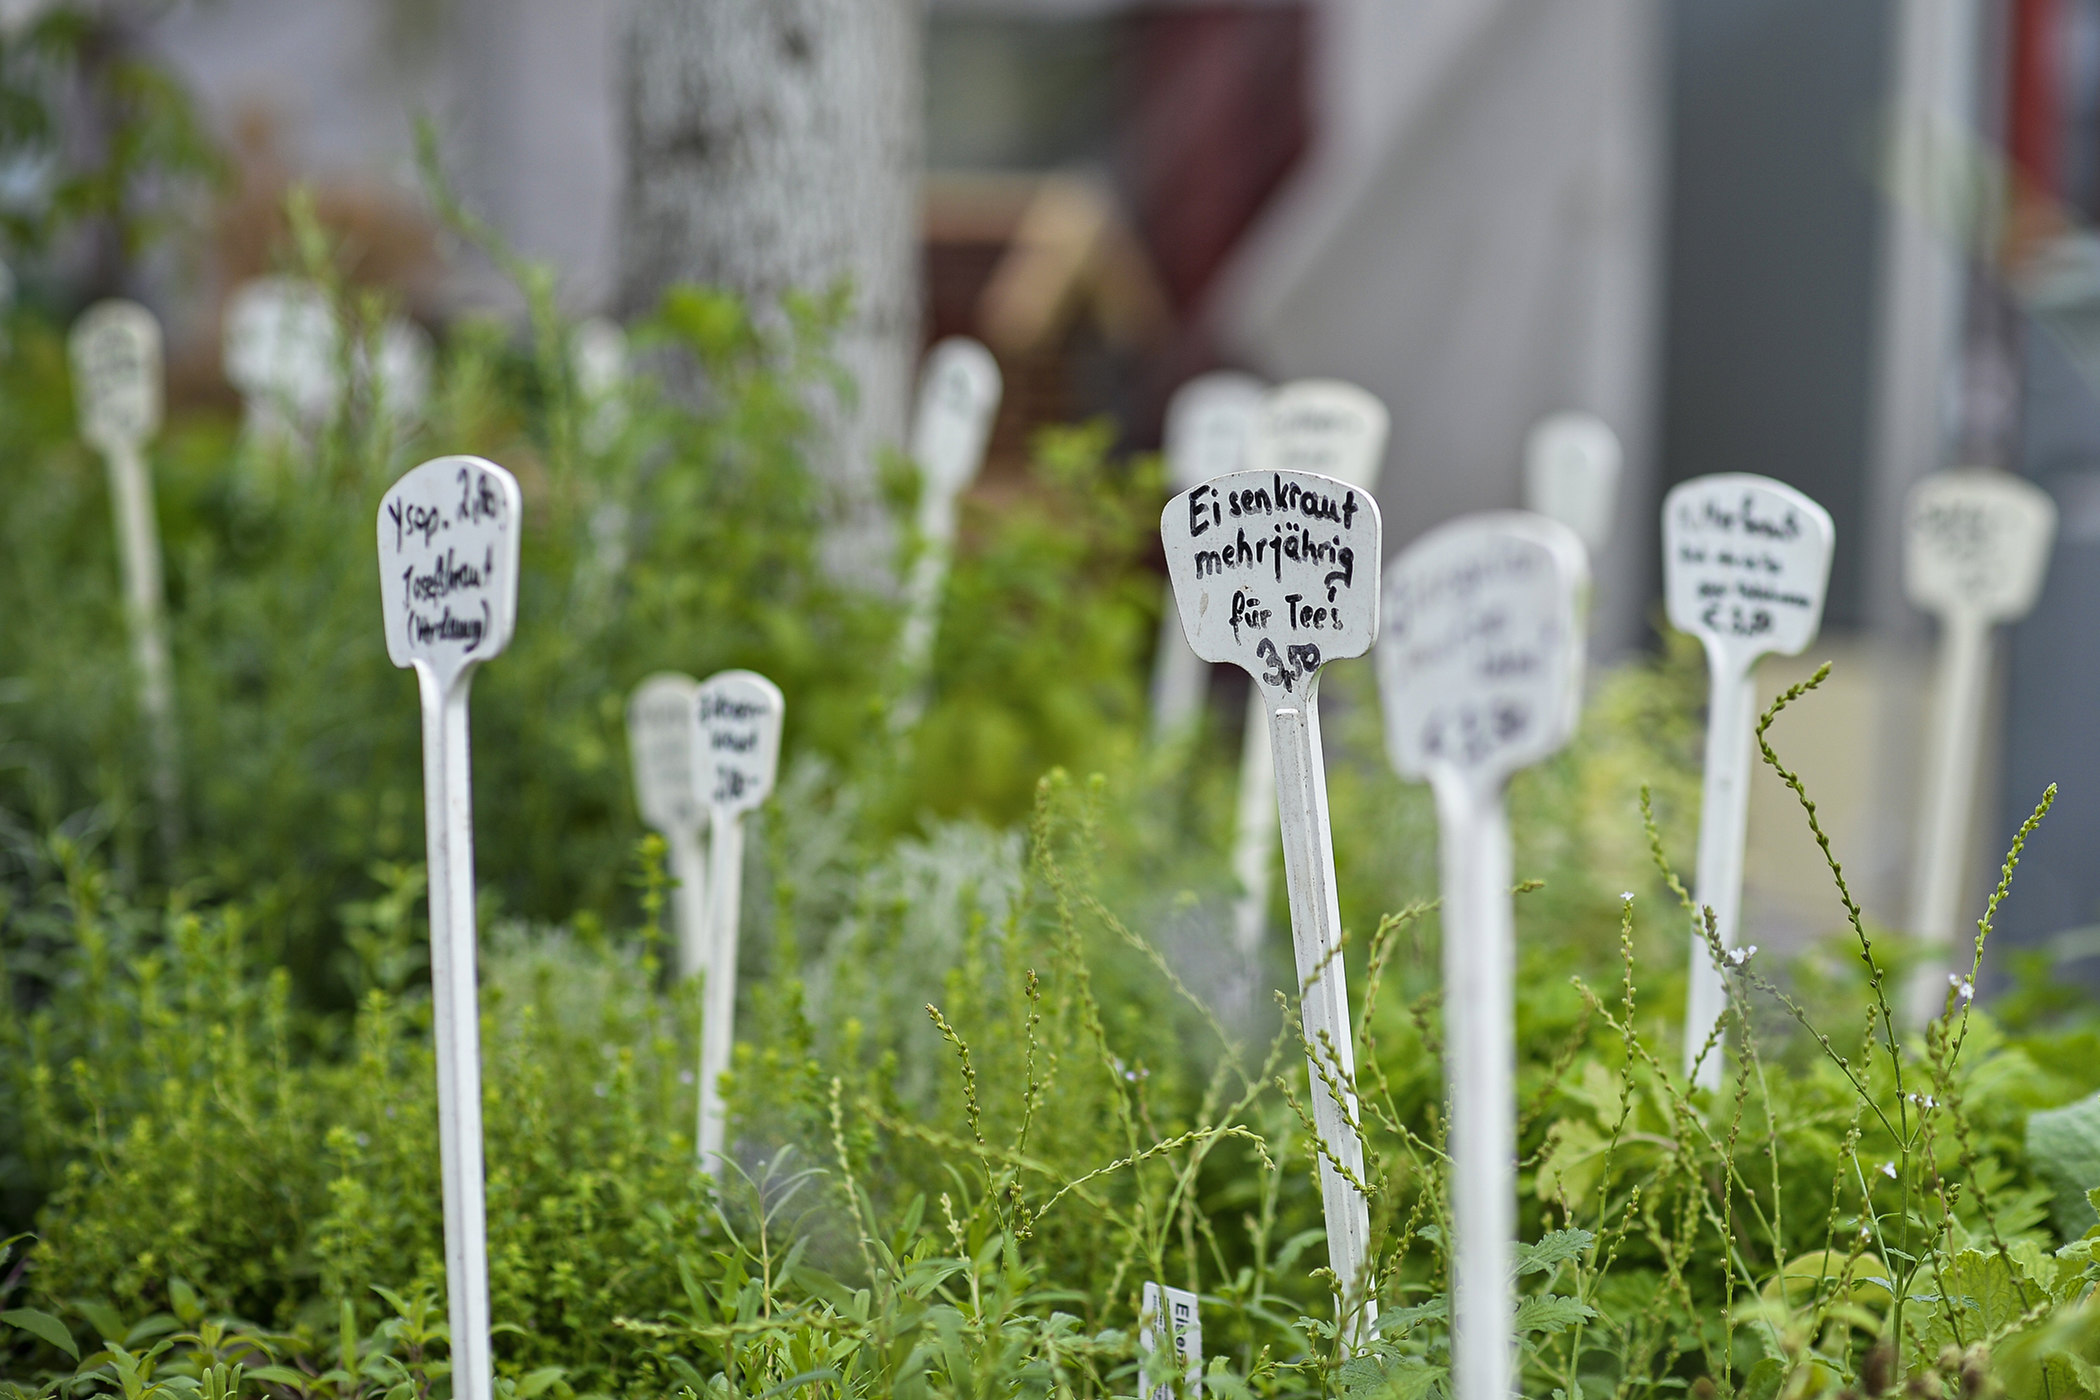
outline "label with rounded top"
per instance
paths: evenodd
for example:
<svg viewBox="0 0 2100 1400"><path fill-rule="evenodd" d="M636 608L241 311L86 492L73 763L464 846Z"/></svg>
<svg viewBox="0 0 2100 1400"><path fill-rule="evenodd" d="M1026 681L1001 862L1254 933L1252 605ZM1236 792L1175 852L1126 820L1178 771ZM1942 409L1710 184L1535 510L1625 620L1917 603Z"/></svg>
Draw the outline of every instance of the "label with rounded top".
<svg viewBox="0 0 2100 1400"><path fill-rule="evenodd" d="M1249 449L1249 469L1305 473L1332 477L1360 491L1376 491L1389 431L1389 414L1378 398L1353 384L1332 380L1299 380L1272 389L1257 413Z"/></svg>
<svg viewBox="0 0 2100 1400"><path fill-rule="evenodd" d="M1942 472L1925 478L1911 492L1906 511L1905 586L1912 604L1937 615L1966 614L1991 622L2011 621L2027 614L2037 601L2054 540L2059 512L2048 493L2025 479L1994 470L1966 469Z"/></svg>
<svg viewBox="0 0 2100 1400"><path fill-rule="evenodd" d="M133 301L112 298L92 305L75 323L68 342L82 437L103 452L142 445L157 432L163 415L162 336L157 320L147 308Z"/></svg>
<svg viewBox="0 0 2100 1400"><path fill-rule="evenodd" d="M911 439L911 455L923 474L925 491L952 496L969 486L980 470L1003 385L994 357L982 344L966 337L951 337L935 345L924 364Z"/></svg>
<svg viewBox="0 0 2100 1400"><path fill-rule="evenodd" d="M225 311L223 367L228 380L245 398L266 400L273 409L286 409L303 421L324 416L340 391L342 337L333 307L321 287L302 279L274 275L245 282L229 297Z"/></svg>
<svg viewBox="0 0 2100 1400"><path fill-rule="evenodd" d="M631 695L627 712L627 729L638 807L645 824L664 834L697 830L706 816L696 778L694 713L700 684L688 675L666 672L647 676Z"/></svg>
<svg viewBox="0 0 2100 1400"><path fill-rule="evenodd" d="M1178 388L1167 407L1164 436L1164 452L1169 479L1175 490L1184 490L1223 474L1248 469L1252 430L1266 393L1261 381L1249 375L1226 370L1200 375Z"/></svg>
<svg viewBox="0 0 2100 1400"><path fill-rule="evenodd" d="M693 769L700 802L720 810L738 814L759 807L771 793L776 780L785 703L780 689L766 677L747 670L729 670L710 677L698 686L691 712L697 761Z"/></svg>
<svg viewBox="0 0 2100 1400"><path fill-rule="evenodd" d="M1525 492L1527 508L1569 526L1592 554L1602 547L1610 533L1623 456L1618 437L1602 419L1586 412L1562 412L1541 419L1528 434L1525 449Z"/></svg>
<svg viewBox="0 0 2100 1400"><path fill-rule="evenodd" d="M1305 700L1324 662L1366 654L1377 635L1381 517L1370 495L1338 479L1305 473L1244 471L1197 485L1169 500L1162 516L1162 539L1179 615L1193 652L1205 661L1238 665L1253 677L1272 709Z"/></svg>
<svg viewBox="0 0 2100 1400"><path fill-rule="evenodd" d="M1688 480L1669 491L1663 506L1664 574L1667 611L1671 625L1731 654L1741 666L1766 653L1799 654L1819 632L1831 563L1835 529L1827 512L1806 495L1782 483L1754 474L1720 474Z"/></svg>
<svg viewBox="0 0 2100 1400"><path fill-rule="evenodd" d="M464 670L503 651L513 634L517 603L521 495L515 479L503 467L474 456L447 456L425 462L402 476L382 499L377 524L384 621L389 656L398 667L425 666L447 690Z"/></svg>
<svg viewBox="0 0 2100 1400"><path fill-rule="evenodd" d="M1574 731L1579 714L1585 646L1580 617L1588 582L1587 553L1572 529L1530 512L1496 512L1463 517L1429 532L1391 562L1384 587L1384 629L1376 652L1389 756L1399 774L1417 779L1450 775L1493 784L1557 751Z"/></svg>

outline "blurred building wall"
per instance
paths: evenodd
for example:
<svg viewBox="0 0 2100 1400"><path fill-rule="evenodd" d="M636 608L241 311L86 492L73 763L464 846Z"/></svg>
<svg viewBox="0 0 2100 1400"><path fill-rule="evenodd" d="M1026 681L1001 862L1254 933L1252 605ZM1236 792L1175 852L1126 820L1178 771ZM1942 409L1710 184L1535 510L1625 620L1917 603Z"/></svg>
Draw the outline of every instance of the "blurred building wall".
<svg viewBox="0 0 2100 1400"><path fill-rule="evenodd" d="M1557 409L1586 408L1613 424L1628 448L1614 546L1597 561L1597 649L1608 656L1641 644L1653 573L1653 431L1663 107L1660 7L1655 0L1427 0L1404 7L1342 0L1324 7L1322 139L1313 163L1231 270L1220 315L1225 343L1277 378L1323 375L1354 380L1380 396L1393 412L1393 435L1380 494L1391 549L1458 513L1520 505L1520 445L1534 420Z"/></svg>

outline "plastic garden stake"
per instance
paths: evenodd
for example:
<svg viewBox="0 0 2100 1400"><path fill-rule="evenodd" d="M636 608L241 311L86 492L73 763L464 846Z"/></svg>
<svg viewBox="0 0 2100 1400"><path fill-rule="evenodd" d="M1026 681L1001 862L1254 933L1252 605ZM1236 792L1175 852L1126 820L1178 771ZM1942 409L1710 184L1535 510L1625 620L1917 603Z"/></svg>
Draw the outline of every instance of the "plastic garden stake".
<svg viewBox="0 0 2100 1400"><path fill-rule="evenodd" d="M1570 527L1592 557L1609 539L1623 461L1622 445L1610 427L1594 414L1564 411L1539 420L1527 436L1524 461L1524 492L1526 508Z"/></svg>
<svg viewBox="0 0 2100 1400"><path fill-rule="evenodd" d="M1217 371L1194 378L1178 389L1167 407L1164 452L1171 487L1179 492L1221 475L1246 469L1252 424L1264 396L1264 385L1250 375ZM1202 708L1208 668L1189 648L1170 600L1162 612L1151 690L1153 738L1159 741L1185 731Z"/></svg>
<svg viewBox="0 0 2100 1400"><path fill-rule="evenodd" d="M1317 700L1319 669L1330 660L1365 655L1377 635L1380 516L1375 502L1360 489L1332 477L1280 470L1233 473L1193 487L1168 501L1162 519L1163 548L1180 618L1193 652L1207 662L1238 665L1251 676L1271 745L1316 1128L1327 1146L1320 1167L1330 1266L1340 1286L1339 1321L1352 1346L1364 1343L1376 1312L1367 1271L1368 1214L1361 1190L1363 1160L1354 1089L1355 1070Z"/></svg>
<svg viewBox="0 0 2100 1400"><path fill-rule="evenodd" d="M227 300L224 317L223 369L228 381L244 398L244 433L259 441L280 442L308 432L327 419L341 392L342 334L324 290L302 279L274 276L251 280L238 287Z"/></svg>
<svg viewBox="0 0 2100 1400"><path fill-rule="evenodd" d="M1270 391L1259 410L1249 448L1251 470L1293 470L1333 477L1370 498L1375 495L1390 423L1385 407L1366 391L1339 381L1295 381ZM1263 942L1277 835L1276 775L1271 756L1269 710L1257 688L1249 697L1243 743L1234 844L1234 871L1243 893L1235 911L1235 946L1244 959L1253 957Z"/></svg>
<svg viewBox="0 0 2100 1400"><path fill-rule="evenodd" d="M1906 524L1905 585L1911 603L1941 620L1935 718L1924 766L1925 784L1917 834L1911 929L1928 952L1906 987L1904 1008L1913 1027L1921 1027L1946 1006L1948 963L1957 927L1975 795L1987 680L1991 669L1992 628L2024 616L2037 601L2056 531L2058 510L2048 493L2022 478L1991 470L1954 470L1927 477L1910 493Z"/></svg>
<svg viewBox="0 0 2100 1400"><path fill-rule="evenodd" d="M627 729L638 807L645 823L665 838L673 880L673 917L677 935L679 975L688 978L700 975L707 966L710 944L702 836L710 814L700 795L697 775L694 718L700 683L680 673L657 673L646 678L632 694L627 711Z"/></svg>
<svg viewBox="0 0 2100 1400"><path fill-rule="evenodd" d="M1666 496L1662 517L1665 593L1670 624L1702 640L1709 665L1710 687L1695 895L1696 908L1712 910L1721 947L1734 947L1739 927L1755 702L1753 672L1757 660L1768 653L1796 655L1819 633L1834 539L1832 520L1823 508L1792 487L1752 474L1721 474L1684 481ZM1706 943L1701 912L1692 928L1685 1042L1685 1069L1700 1088L1717 1089L1722 1079L1718 1042L1709 1050L1725 1012L1726 989Z"/></svg>
<svg viewBox="0 0 2100 1400"><path fill-rule="evenodd" d="M1510 775L1557 752L1576 728L1582 687L1587 553L1572 529L1535 513L1505 512L1464 517L1431 531L1389 565L1377 659L1389 756L1399 774L1432 784L1440 825L1444 997L1454 1235L1453 1394L1460 1400L1501 1400L1513 1394L1513 1293L1511 1282L1516 1190L1514 971L1511 847L1503 794Z"/></svg>
<svg viewBox="0 0 2100 1400"><path fill-rule="evenodd" d="M68 342L82 438L105 459L121 561L126 618L153 763L150 777L163 845L180 846L179 745L165 614L163 569L154 500L144 449L160 427L162 416L162 338L159 324L147 308L126 300L104 300L89 308L76 322Z"/></svg>
<svg viewBox="0 0 2100 1400"><path fill-rule="evenodd" d="M906 585L907 612L898 647L907 687L892 720L898 730L913 726L924 711L927 671L936 634L941 598L956 530L956 501L980 472L1002 391L1001 375L989 350L974 340L955 336L937 344L926 359L913 426L910 453L922 476L916 523L922 547Z"/></svg>
<svg viewBox="0 0 2100 1400"><path fill-rule="evenodd" d="M400 478L381 500L377 528L385 635L391 661L416 673L421 699L434 1036L439 1084L440 1157L453 1384L458 1400L493 1400L482 1135L468 697L474 668L506 648L516 619L521 496L511 474L480 457L448 456L425 462Z"/></svg>
<svg viewBox="0 0 2100 1400"><path fill-rule="evenodd" d="M1177 1394L1190 1397L1201 1396L1202 1340L1198 1295L1189 1291L1170 1287L1148 1280L1142 1287L1139 1347L1142 1355L1148 1357L1164 1352L1177 1356L1183 1370L1183 1382ZM1176 1400L1177 1386L1165 1380L1144 1393L1144 1400Z"/></svg>
<svg viewBox="0 0 2100 1400"><path fill-rule="evenodd" d="M762 805L773 789L777 771L785 703L779 688L767 678L747 670L729 670L712 676L698 687L691 715L696 796L711 814L709 939L699 1074L698 1157L721 1181L726 1143L721 1081L731 1063L738 964L744 815Z"/></svg>

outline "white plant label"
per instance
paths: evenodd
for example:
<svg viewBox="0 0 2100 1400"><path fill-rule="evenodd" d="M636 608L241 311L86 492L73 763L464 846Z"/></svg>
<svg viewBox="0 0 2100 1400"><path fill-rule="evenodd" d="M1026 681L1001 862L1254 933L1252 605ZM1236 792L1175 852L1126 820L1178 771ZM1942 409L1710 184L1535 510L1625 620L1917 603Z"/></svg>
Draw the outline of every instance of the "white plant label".
<svg viewBox="0 0 2100 1400"><path fill-rule="evenodd" d="M379 329L366 368L374 394L386 417L395 424L411 424L421 419L430 396L434 373L435 351L430 335L419 325L400 316L388 319Z"/></svg>
<svg viewBox="0 0 2100 1400"><path fill-rule="evenodd" d="M2057 510L2049 494L2022 478L1987 470L1954 470L1928 476L1914 488L1907 507L1905 585L1911 603L1941 620L1936 702L1918 826L1911 913L1913 932L1928 950L1905 990L1905 1010L1914 1028L1940 1014L1946 1004L1948 961L1957 930L1977 783L1993 627L2025 616L2039 596L2056 531Z"/></svg>
<svg viewBox="0 0 2100 1400"><path fill-rule="evenodd" d="M1835 531L1827 511L1797 490L1765 477L1724 473L1681 483L1666 496L1662 515L1665 597L1671 625L1702 640L1709 664L1710 692L1695 900L1698 907L1712 909L1722 947L1734 947L1739 924L1755 699L1752 675L1757 659L1767 654L1798 655L1820 630ZM1685 1050L1687 1072L1701 1088L1719 1088L1721 1072L1719 1048L1707 1049L1725 1013L1726 990L1699 926L1692 930Z"/></svg>
<svg viewBox="0 0 2100 1400"><path fill-rule="evenodd" d="M994 358L980 342L954 336L935 345L925 362L911 436L910 453L922 476L916 523L923 545L906 586L907 611L899 642L899 658L907 690L892 718L893 728L905 729L916 723L925 706L925 673L933 652L942 593L956 530L956 500L980 472L1004 386Z"/></svg>
<svg viewBox="0 0 2100 1400"><path fill-rule="evenodd" d="M162 335L157 321L148 309L129 300L104 300L89 308L74 325L69 343L82 438L99 451L137 450L158 433L162 417Z"/></svg>
<svg viewBox="0 0 2100 1400"><path fill-rule="evenodd" d="M699 1160L721 1180L726 1169L726 1118L720 1083L731 1065L739 947L744 815L762 805L776 782L785 701L777 685L757 673L734 669L712 676L697 688L693 710L696 796L711 812L709 941L699 1073L699 1128L696 1140Z"/></svg>
<svg viewBox="0 0 2100 1400"><path fill-rule="evenodd" d="M1148 1358L1164 1351L1178 1353L1183 1369L1182 1395L1190 1398L1201 1394L1202 1337L1198 1296L1192 1292L1147 1281L1142 1288L1139 1345L1141 1353ZM1175 1400L1175 1385L1164 1381L1145 1393L1145 1400Z"/></svg>
<svg viewBox="0 0 2100 1400"><path fill-rule="evenodd" d="M1360 490L1373 490L1380 470L1389 429L1389 412L1375 396L1352 384L1328 380L1300 380L1272 389L1256 418L1248 463L1254 470L1293 471L1334 477Z"/></svg>
<svg viewBox="0 0 2100 1400"><path fill-rule="evenodd" d="M1516 1188L1514 944L1510 839L1503 794L1510 775L1558 751L1575 730L1582 690L1587 555L1581 540L1566 526L1538 514L1506 512L1468 516L1432 531L1394 560L1387 575L1378 666L1389 756L1400 775L1432 783L1440 819L1447 1074L1451 1105L1452 1198L1454 1229L1453 1394L1461 1400L1499 1400L1512 1394L1514 1355L1512 1271Z"/></svg>
<svg viewBox="0 0 2100 1400"><path fill-rule="evenodd" d="M504 650L515 625L521 497L515 480L504 469L476 457L452 456L430 460L403 476L384 497L379 514L379 543L386 638L390 657L397 666L428 669L445 690L469 667Z"/></svg>
<svg viewBox="0 0 2100 1400"><path fill-rule="evenodd" d="M1623 460L1619 439L1609 426L1591 413L1565 412L1540 419L1527 437L1524 462L1525 507L1570 527L1593 557L1602 549L1610 534Z"/></svg>
<svg viewBox="0 0 2100 1400"><path fill-rule="evenodd" d="M158 322L146 308L128 300L107 300L90 307L75 324L68 344L82 438L105 459L118 537L127 624L153 760L151 779L162 843L171 849L180 845L179 743L174 707L172 666L166 634L164 577L153 492L144 449L161 425L163 397L162 338Z"/></svg>
<svg viewBox="0 0 2100 1400"><path fill-rule="evenodd" d="M1240 666L1252 676L1268 729L1306 1039L1314 1059L1311 1078L1315 1122L1322 1138L1349 1174L1361 1179L1362 1145L1354 1128L1354 1062L1317 701L1319 669L1330 660L1365 655L1377 637L1380 518L1376 504L1362 489L1330 477L1283 471L1244 471L1197 485L1168 501L1162 516L1162 541L1180 619L1192 649L1204 660ZM1353 1346L1365 1344L1377 1311L1367 1272L1369 1216L1363 1196L1323 1153L1321 1174L1330 1266L1341 1287L1340 1321ZM1346 1109L1326 1087L1330 1079L1342 1085Z"/></svg>
<svg viewBox="0 0 2100 1400"><path fill-rule="evenodd" d="M583 413L581 434L585 447L594 452L608 451L625 428L628 418L627 386L631 366L627 334L619 324L606 317L593 317L576 326L570 344L570 369Z"/></svg>
<svg viewBox="0 0 2100 1400"><path fill-rule="evenodd" d="M468 703L473 667L500 653L510 641L517 603L521 500L516 480L502 468L477 457L453 456L427 461L401 477L382 499L377 519L382 611L389 655L395 664L417 672L422 714L433 1020L439 1087L440 1154L454 1394L461 1400L493 1400L485 1209Z"/></svg>
<svg viewBox="0 0 2100 1400"><path fill-rule="evenodd" d="M660 672L645 679L633 692L627 709L627 728L638 807L644 822L665 838L674 886L672 902L681 976L692 977L703 973L710 948L701 837L710 816L699 792L695 722L699 683L687 675Z"/></svg>
<svg viewBox="0 0 2100 1400"><path fill-rule="evenodd" d="M1338 381L1302 379L1271 389L1257 412L1249 445L1249 467L1254 470L1304 470L1331 477L1368 496L1375 495L1390 419L1382 403L1361 388ZM1240 777L1234 845L1234 870L1244 893L1235 910L1235 945L1250 960L1264 941L1273 862L1277 846L1277 802L1268 709L1258 691L1249 697Z"/></svg>
<svg viewBox="0 0 2100 1400"><path fill-rule="evenodd" d="M1164 452L1168 476L1174 490L1186 490L1218 476L1246 469L1253 423L1266 393L1260 381L1243 374L1219 371L1193 379L1179 389L1169 403L1166 416ZM1207 670L1188 646L1174 612L1170 584L1167 605L1163 608L1151 692L1153 733L1159 739L1183 731L1202 708Z"/></svg>
<svg viewBox="0 0 2100 1400"><path fill-rule="evenodd" d="M227 300L222 364L228 381L244 397L248 430L262 436L281 436L325 421L340 395L342 335L332 306L322 288L295 277L265 277L242 284Z"/></svg>

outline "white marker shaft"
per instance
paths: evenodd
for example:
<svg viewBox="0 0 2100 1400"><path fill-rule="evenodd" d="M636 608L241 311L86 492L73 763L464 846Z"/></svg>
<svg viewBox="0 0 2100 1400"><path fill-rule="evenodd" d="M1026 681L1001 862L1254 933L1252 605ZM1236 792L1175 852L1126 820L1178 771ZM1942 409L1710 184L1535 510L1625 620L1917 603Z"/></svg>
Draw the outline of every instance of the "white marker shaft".
<svg viewBox="0 0 2100 1400"><path fill-rule="evenodd" d="M1913 931L1928 951L1905 992L1910 1025L1921 1027L1944 1009L1949 956L1956 932L1976 788L1990 656L1990 622L1965 610L1945 615L1939 653L1931 761L1927 772L1915 879Z"/></svg>
<svg viewBox="0 0 2100 1400"><path fill-rule="evenodd" d="M425 799L434 1037L436 1051L446 1270L454 1395L460 1400L493 1400L485 1204L468 709L471 670L462 673L446 692L426 665L417 664L423 722Z"/></svg>
<svg viewBox="0 0 2100 1400"><path fill-rule="evenodd" d="M1516 1187L1512 871L1510 834L1500 789L1484 795L1456 776L1434 784L1441 827L1443 962L1447 1075L1450 1091L1453 1226L1458 1247L1454 1262L1453 1361L1456 1400L1506 1400L1513 1392L1513 1303L1511 1279Z"/></svg>
<svg viewBox="0 0 2100 1400"><path fill-rule="evenodd" d="M666 836L670 873L675 881L672 897L673 918L678 942L678 974L687 980L701 974L708 967L711 942L707 896L708 881L705 857L697 830L679 829Z"/></svg>
<svg viewBox="0 0 2100 1400"><path fill-rule="evenodd" d="M928 482L917 522L922 545L906 583L906 615L899 634L898 657L905 684L899 703L891 715L891 730L899 733L914 728L924 713L945 582L949 571L956 528L956 502L938 483Z"/></svg>
<svg viewBox="0 0 2100 1400"><path fill-rule="evenodd" d="M1273 864L1278 841L1278 794L1271 721L1259 686L1251 687L1244 733L1233 854L1233 870L1242 892L1234 910L1234 944L1242 959L1253 960L1265 940Z"/></svg>
<svg viewBox="0 0 2100 1400"><path fill-rule="evenodd" d="M128 624L140 689L140 702L148 727L153 757L152 784L166 843L179 845L178 748L170 657L166 634L163 568L150 481L140 443L121 440L111 443L105 457L117 529Z"/></svg>
<svg viewBox="0 0 2100 1400"><path fill-rule="evenodd" d="M1189 644L1179 618L1170 583L1167 589L1155 655L1151 694L1152 734L1155 742L1170 739L1190 726L1202 709L1209 666L1198 657Z"/></svg>
<svg viewBox="0 0 2100 1400"><path fill-rule="evenodd" d="M1694 1063L1726 1012L1727 991L1704 937L1704 908L1713 909L1719 941L1724 948L1734 948L1739 930L1755 705L1753 668L1709 646L1710 693L1695 890L1687 1005L1685 1061L1688 1078L1693 1074ZM1722 1048L1717 1042L1697 1065L1696 1086L1705 1089L1718 1089L1722 1076Z"/></svg>
<svg viewBox="0 0 2100 1400"><path fill-rule="evenodd" d="M741 813L717 807L713 811L709 888L711 908L709 923L711 950L706 971L699 1079L699 1123L698 1156L703 1168L714 1173L718 1184L722 1181L727 1126L720 1081L730 1068L733 1049L740 920L741 877L744 845Z"/></svg>
<svg viewBox="0 0 2100 1400"><path fill-rule="evenodd" d="M1269 721L1305 1036L1313 1052L1310 1087L1315 1125L1327 1148L1360 1183L1365 1163L1358 1131L1353 1046L1322 749L1316 701L1308 695L1301 708L1276 708ZM1340 1313L1345 1342L1353 1352L1366 1344L1377 1312L1368 1277L1369 1225L1366 1198L1323 1154L1320 1167L1330 1267L1343 1291ZM1339 1080L1341 1100L1328 1090L1329 1079Z"/></svg>

